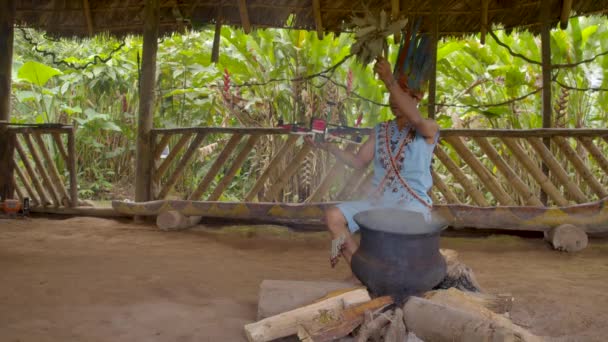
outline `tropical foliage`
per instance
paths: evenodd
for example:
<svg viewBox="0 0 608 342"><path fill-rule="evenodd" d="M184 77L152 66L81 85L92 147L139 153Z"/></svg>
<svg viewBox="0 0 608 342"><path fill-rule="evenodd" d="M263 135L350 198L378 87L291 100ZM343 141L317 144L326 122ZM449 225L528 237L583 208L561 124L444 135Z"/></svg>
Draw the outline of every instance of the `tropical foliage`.
<svg viewBox="0 0 608 342"><path fill-rule="evenodd" d="M303 122L314 115L330 115L333 121L353 125L361 115L362 126L370 126L391 116L387 107L384 89L374 76L370 66L362 66L353 58L348 58L354 39L349 34L329 35L318 41L315 32L288 30L257 30L248 35L238 29L222 28L219 63L211 63L212 29L162 37L158 52L158 72L154 123L156 127L211 126L275 126L278 120ZM13 121L75 123L78 127L77 142L80 170L79 180L82 196L100 198L115 185L126 188L133 180L141 37L126 37L123 41L103 35L87 40L53 40L36 31L16 30L13 75ZM511 54L489 36L483 46L477 36L463 39L445 39L439 44L437 75L438 121L444 127L533 128L541 127L541 68ZM593 60L576 66L554 69L552 86L555 104L555 124L561 127L604 127L607 121L608 95L606 91L582 91L565 88L608 88L608 55L595 56L608 49L608 26L605 17L573 18L567 30L552 30L552 60L553 64L573 64L588 59ZM497 28L496 36L513 50L535 61L540 61L540 39L526 32L507 33ZM251 186L249 174L268 162L268 156L279 144L269 139L254 159L245 164L229 192L241 193ZM184 184L178 184L178 190L187 188L204 174L206 165L218 155L210 144L206 154L185 173ZM323 167L322 160L316 160L313 167ZM390 50L393 61L397 52L394 46ZM53 52L54 58L38 51ZM420 108L427 108L425 99Z"/></svg>

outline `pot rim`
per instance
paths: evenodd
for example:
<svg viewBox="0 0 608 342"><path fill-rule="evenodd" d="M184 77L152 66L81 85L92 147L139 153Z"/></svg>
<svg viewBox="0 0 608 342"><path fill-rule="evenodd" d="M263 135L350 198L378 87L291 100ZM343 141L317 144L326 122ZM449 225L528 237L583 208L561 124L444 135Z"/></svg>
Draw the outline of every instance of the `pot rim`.
<svg viewBox="0 0 608 342"><path fill-rule="evenodd" d="M356 213L353 217L354 221L358 224L361 230L366 230L390 234L403 235L414 238L419 238L428 237L439 234L450 226L441 218L433 222L426 222L422 213L411 210L407 210L396 208L377 208L366 210ZM420 232L395 231L388 229L386 230L374 228L364 222L363 217L373 212L377 212L381 211L394 211L398 212L402 215L409 215L420 216L416 219L421 219L429 226L435 226L430 231ZM435 216L433 217L436 219L439 217Z"/></svg>

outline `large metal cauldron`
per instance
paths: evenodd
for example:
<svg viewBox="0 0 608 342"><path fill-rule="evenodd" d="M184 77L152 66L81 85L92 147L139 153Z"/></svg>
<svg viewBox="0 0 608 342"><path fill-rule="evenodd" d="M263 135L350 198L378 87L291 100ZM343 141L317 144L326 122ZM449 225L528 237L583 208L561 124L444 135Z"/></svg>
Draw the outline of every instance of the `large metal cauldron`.
<svg viewBox="0 0 608 342"><path fill-rule="evenodd" d="M359 248L353 256L351 264L353 272L374 296L391 295L397 302L408 296L424 292L430 290L441 282L446 274L446 266L445 261L439 251L440 232L446 226L442 220L436 219L426 222L422 214L415 212L396 209L374 209L356 214L354 219L360 227L361 237L361 243Z"/></svg>

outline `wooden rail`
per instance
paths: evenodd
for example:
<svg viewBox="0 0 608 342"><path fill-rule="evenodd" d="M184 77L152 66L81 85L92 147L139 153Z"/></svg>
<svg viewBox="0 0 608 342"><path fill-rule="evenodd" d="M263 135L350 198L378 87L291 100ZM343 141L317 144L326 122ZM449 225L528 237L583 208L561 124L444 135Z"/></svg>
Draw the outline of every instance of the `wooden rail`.
<svg viewBox="0 0 608 342"><path fill-rule="evenodd" d="M30 198L31 208L55 207L53 208L69 207L73 208L78 206L78 197L74 135L74 128L70 126L49 127L45 126L15 126L7 125L7 131L14 149L13 176L14 189L18 198L22 200L26 197Z"/></svg>
<svg viewBox="0 0 608 342"><path fill-rule="evenodd" d="M153 176L158 185L153 199L177 199L261 202L267 201L293 203L348 200L365 196L371 177L370 170L352 170L324 152L312 150L296 136L277 128L243 128L192 127L169 129L153 129L151 147L154 152ZM542 205L541 192L545 192L549 199L548 206L563 206L595 201L608 195L608 129L548 129L514 130L447 129L441 131L441 142L435 150L432 196L438 204L460 204L487 207L495 206ZM219 145L215 151L201 159L197 157L197 151L220 138L228 142ZM303 170L312 170L313 174L302 184ZM164 160L159 157L167 146L170 152ZM550 149L543 144L543 138L551 142ZM196 182L187 183L185 174ZM549 172L543 172L543 163Z"/></svg>

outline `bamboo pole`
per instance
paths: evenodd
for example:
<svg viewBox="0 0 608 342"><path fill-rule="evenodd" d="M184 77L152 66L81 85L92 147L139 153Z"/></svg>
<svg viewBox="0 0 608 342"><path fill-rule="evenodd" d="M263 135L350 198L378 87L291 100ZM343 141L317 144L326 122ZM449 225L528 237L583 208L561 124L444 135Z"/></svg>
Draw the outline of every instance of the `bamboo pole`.
<svg viewBox="0 0 608 342"><path fill-rule="evenodd" d="M156 69L156 60L158 45L158 36L160 16L159 0L146 0L144 7L143 48L142 57L141 78L139 88L139 105L137 135L136 168L135 189L135 201L140 202L151 200L152 179L151 175L152 171L150 167L153 150L150 145L150 135L153 128L153 109L155 101Z"/></svg>
<svg viewBox="0 0 608 342"><path fill-rule="evenodd" d="M51 133L51 134L58 150L64 161L67 166L69 164L69 160L68 155L61 139L60 133L55 132Z"/></svg>
<svg viewBox="0 0 608 342"><path fill-rule="evenodd" d="M568 143L564 138L560 137L552 138L566 157L581 176L595 193L601 198L608 196L608 193L604 187L597 180L593 175L591 171L587 168L585 164L580 158L574 149L572 149Z"/></svg>
<svg viewBox="0 0 608 342"><path fill-rule="evenodd" d="M569 17L571 10L573 0L563 0L562 5L560 17L560 28L563 30L567 29Z"/></svg>
<svg viewBox="0 0 608 342"><path fill-rule="evenodd" d="M541 157L554 176L562 183L571 197L578 203L584 203L588 201L587 198L578 186L571 181L567 173L555 158L551 152L540 138L526 138L528 142Z"/></svg>
<svg viewBox="0 0 608 342"><path fill-rule="evenodd" d="M460 137L449 137L444 139L446 141L451 144L457 153L469 166L478 176L480 180L489 191L494 195L498 202L504 205L513 205L514 203L513 199L505 192L495 178L466 146L462 141Z"/></svg>
<svg viewBox="0 0 608 342"><path fill-rule="evenodd" d="M481 8L481 31L480 42L483 46L485 44L485 40L488 28L488 14L489 0L481 0L482 5Z"/></svg>
<svg viewBox="0 0 608 342"><path fill-rule="evenodd" d="M64 185L60 177L57 169L55 163L50 155L40 134L34 133L33 135L44 158L47 164L49 171L51 179L54 183L54 185L58 192L61 197L60 203L64 204L64 200L69 202L70 198Z"/></svg>
<svg viewBox="0 0 608 342"><path fill-rule="evenodd" d="M312 0L312 6L314 18L315 25L317 33L318 40L322 40L324 36L324 32L321 13L321 7L320 0Z"/></svg>
<svg viewBox="0 0 608 342"><path fill-rule="evenodd" d="M89 0L83 0L83 6L84 14L86 19L87 29L90 38L91 37L93 36L93 22L89 4Z"/></svg>
<svg viewBox="0 0 608 342"><path fill-rule="evenodd" d="M560 192L541 169L537 167L535 161L528 157L520 145L512 138L501 138L502 142L507 146L518 160L522 166L524 166L532 176L539 184L546 194L550 196L558 205L563 206L568 205L568 201L562 196Z"/></svg>
<svg viewBox="0 0 608 342"><path fill-rule="evenodd" d="M486 138L482 137L474 137L474 139L488 158L492 161L499 171L503 174L505 178L523 198L526 204L531 205L542 206L542 203L514 171L504 160Z"/></svg>
<svg viewBox="0 0 608 342"><path fill-rule="evenodd" d="M351 195L351 199L352 197L356 197L358 198L365 195L365 196L369 196L369 191L367 191L366 187L370 184L372 179L374 175L374 171L372 170L366 174L354 188L349 195Z"/></svg>
<svg viewBox="0 0 608 342"><path fill-rule="evenodd" d="M230 183L249 154L249 153L254 147L257 141L260 137L260 135L251 135L240 152L235 159L231 167L220 181L216 187L211 195L209 196L208 201L215 201L219 199L224 190Z"/></svg>
<svg viewBox="0 0 608 342"><path fill-rule="evenodd" d="M29 161L28 157L25 151L18 140L15 140L15 146L23 164L27 171L29 176L33 183L35 188L38 193L40 200L39 204L42 206L46 206L50 202L47 198L39 178L37 174L35 173L33 168Z"/></svg>
<svg viewBox="0 0 608 342"><path fill-rule="evenodd" d="M320 201L327 192L338 176L343 176L346 170L346 164L340 160L336 160L335 164L332 167L323 178L319 185L305 201L306 202L315 202ZM355 149L355 145L349 145L346 149L347 152L351 152Z"/></svg>
<svg viewBox="0 0 608 342"><path fill-rule="evenodd" d="M12 180L12 185L21 203L22 202L23 204L24 195L21 189L17 185L14 177Z"/></svg>
<svg viewBox="0 0 608 342"><path fill-rule="evenodd" d="M206 133L201 133L196 135L196 136L178 163L174 171L169 178L166 183L161 190L158 196L159 199L164 199L167 195L173 188L179 177L182 173L193 155L206 136Z"/></svg>
<svg viewBox="0 0 608 342"><path fill-rule="evenodd" d="M341 190L340 189L335 199L347 199L350 194L355 190L357 186L365 176L365 175L369 168L363 168L361 169L354 169L348 177Z"/></svg>
<svg viewBox="0 0 608 342"><path fill-rule="evenodd" d="M433 169L431 172L434 186L441 192L449 204L461 204L461 203L457 196L443 181L436 173Z"/></svg>
<svg viewBox="0 0 608 342"><path fill-rule="evenodd" d="M225 147L219 155L199 185L195 190L189 197L190 200L198 200L204 193L213 180L220 169L232 152L235 149L242 137L242 134L234 134L230 139Z"/></svg>
<svg viewBox="0 0 608 342"><path fill-rule="evenodd" d="M171 134L163 134L161 139L159 143L155 145L155 149L153 158L155 161L159 159L166 146L167 146L172 136ZM154 135L157 136L157 135L156 131L153 131ZM155 142L154 138L152 142Z"/></svg>
<svg viewBox="0 0 608 342"><path fill-rule="evenodd" d="M438 9L439 5L438 0L431 0L432 12L432 28L431 33L432 37L431 42L431 56L428 57L431 59L431 66L429 78L428 112L428 117L434 120L436 112L436 90L437 74L436 70L437 66L437 54L439 35L439 18Z"/></svg>
<svg viewBox="0 0 608 342"><path fill-rule="evenodd" d="M279 202L278 195L279 191L282 189L287 182L297 171L301 166L302 161L306 158L308 154L311 150L311 147L307 144L303 144L300 150L296 155L289 163L287 167L271 188L270 191L270 198L276 199L274 200Z"/></svg>
<svg viewBox="0 0 608 342"><path fill-rule="evenodd" d="M470 182L466 176L439 145L435 147L434 153L442 163L450 172L463 187L468 195L472 198L474 202L481 206L489 206L489 204L480 191Z"/></svg>
<svg viewBox="0 0 608 342"><path fill-rule="evenodd" d="M45 185L50 195L55 206L61 206L61 200L57 192L53 183L48 175L45 167L40 157L33 144L29 134L23 134L23 138L28 148L36 166L39 174L42 178Z"/></svg>
<svg viewBox="0 0 608 342"><path fill-rule="evenodd" d="M238 0L240 16L241 20L241 24L245 33L248 34L251 32L251 25L249 17L249 15L247 7L247 0Z"/></svg>
<svg viewBox="0 0 608 342"><path fill-rule="evenodd" d="M28 180L19 167L15 167L15 171L21 182L25 188L28 194L32 199L34 201L39 205L42 203L33 190Z"/></svg>
<svg viewBox="0 0 608 342"><path fill-rule="evenodd" d="M248 193L245 197L245 201L252 201L255 196L259 193L272 171L297 140L300 137L297 135L289 135L286 141L272 159L269 164Z"/></svg>
<svg viewBox="0 0 608 342"><path fill-rule="evenodd" d="M397 20L399 18L400 14L400 0L391 0L391 16L393 20ZM394 35L394 43L398 45L401 41L401 32L396 32Z"/></svg>
<svg viewBox="0 0 608 342"><path fill-rule="evenodd" d="M215 30L212 48L211 57L211 62L216 64L219 60L219 51L221 35L222 21L223 20L222 15L222 7L220 2L220 6L217 7L217 13L215 25Z"/></svg>
<svg viewBox="0 0 608 342"><path fill-rule="evenodd" d="M14 20L16 12L16 0L0 1L0 104L0 121L5 121L7 124L10 120L11 106L12 67L13 55L14 24ZM2 199L12 197L14 190L12 185L13 171L14 148L11 145L11 135L7 126L0 123L0 176L0 196Z"/></svg>
<svg viewBox="0 0 608 342"><path fill-rule="evenodd" d="M14 158L14 151L16 139L16 135L11 132L8 126L0 124L0 196L0 200L9 199L13 197L15 189L11 180L14 178L14 171L15 167Z"/></svg>
<svg viewBox="0 0 608 342"><path fill-rule="evenodd" d="M153 178L154 182L159 182L166 171L172 162L177 156L181 151L183 147L187 144L192 135L192 134L188 133L184 133L180 138L176 144L171 150L166 158L154 173L154 177Z"/></svg>
<svg viewBox="0 0 608 342"><path fill-rule="evenodd" d="M316 202L321 201L323 197L327 192L338 176L343 176L346 168L344 162L337 161L327 173L322 180L318 186L314 189L312 193L305 201L306 203L312 202Z"/></svg>
<svg viewBox="0 0 608 342"><path fill-rule="evenodd" d="M74 208L78 206L78 197L77 174L77 159L75 141L75 129L73 126L68 134L68 164L70 175L70 191L71 207Z"/></svg>
<svg viewBox="0 0 608 342"><path fill-rule="evenodd" d="M596 161L602 170L608 175L608 161L601 150L595 145L591 138L585 137L579 137L578 139L587 150L589 153Z"/></svg>
<svg viewBox="0 0 608 342"><path fill-rule="evenodd" d="M552 71L551 60L551 51L550 42L551 38L550 33L551 25L550 20L551 4L552 0L541 0L540 9L541 33L542 78L542 111L543 115L542 120L542 128L548 128L552 127L552 105L551 82L551 75ZM547 177L549 173L549 167L544 163L542 163L542 171ZM546 206L547 200L547 195L541 190L541 200ZM550 149L550 139L546 138L543 141L547 148Z"/></svg>

